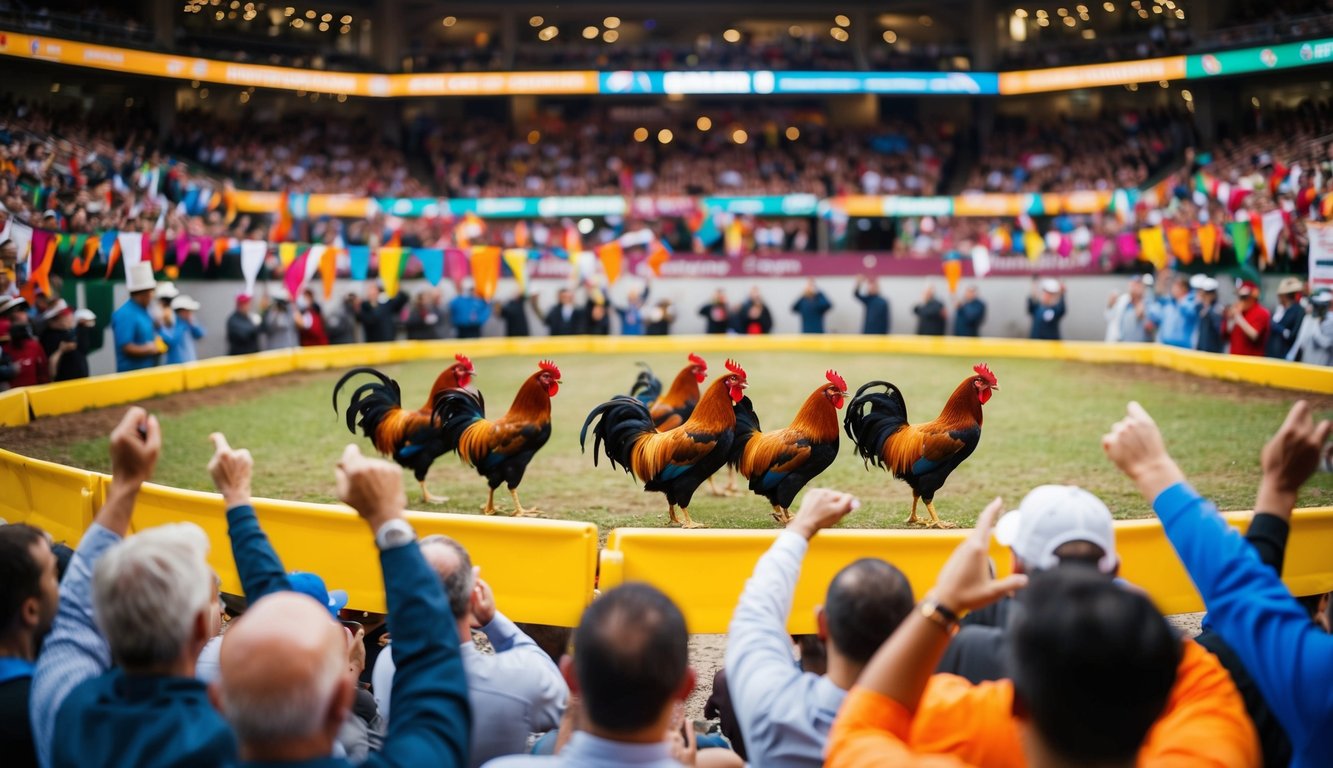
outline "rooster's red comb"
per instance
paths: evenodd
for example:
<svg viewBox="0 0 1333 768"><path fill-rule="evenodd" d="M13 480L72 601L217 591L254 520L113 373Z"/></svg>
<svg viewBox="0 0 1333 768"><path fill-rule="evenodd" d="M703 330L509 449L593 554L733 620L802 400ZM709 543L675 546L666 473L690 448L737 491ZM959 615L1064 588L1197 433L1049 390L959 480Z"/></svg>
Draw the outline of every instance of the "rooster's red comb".
<svg viewBox="0 0 1333 768"><path fill-rule="evenodd" d="M974 366L974 371L991 386L996 386L998 382L995 375L985 362Z"/></svg>
<svg viewBox="0 0 1333 768"><path fill-rule="evenodd" d="M748 378L745 371L736 361L729 359L725 363L726 369L738 375L743 379Z"/></svg>
<svg viewBox="0 0 1333 768"><path fill-rule="evenodd" d="M467 356L460 354L456 354L455 358L458 363L469 369L474 368L470 360Z"/></svg>
<svg viewBox="0 0 1333 768"><path fill-rule="evenodd" d="M547 360L543 360L539 362L539 368L543 371L551 373L556 379L560 379L562 377L559 369L553 361Z"/></svg>
<svg viewBox="0 0 1333 768"><path fill-rule="evenodd" d="M841 391L846 392L848 388L843 377L834 370L831 369L826 372L826 377L828 381L838 387Z"/></svg>
<svg viewBox="0 0 1333 768"><path fill-rule="evenodd" d="M706 371L707 367L706 361L695 353L690 353L688 356L688 360L694 365L698 366Z"/></svg>

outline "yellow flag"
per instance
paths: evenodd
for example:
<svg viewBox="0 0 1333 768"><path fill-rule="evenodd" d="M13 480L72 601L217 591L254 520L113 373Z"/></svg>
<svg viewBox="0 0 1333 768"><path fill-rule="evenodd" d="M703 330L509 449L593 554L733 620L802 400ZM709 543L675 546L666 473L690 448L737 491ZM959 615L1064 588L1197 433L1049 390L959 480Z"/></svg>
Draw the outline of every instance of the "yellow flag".
<svg viewBox="0 0 1333 768"><path fill-rule="evenodd" d="M1141 229L1139 233L1142 259L1152 264L1158 269L1164 269L1167 264L1167 254L1162 227L1158 226Z"/></svg>
<svg viewBox="0 0 1333 768"><path fill-rule="evenodd" d="M1045 240L1039 233L1034 230L1030 230L1024 233L1023 243L1026 254L1031 261L1037 261L1041 256L1045 250Z"/></svg>
<svg viewBox="0 0 1333 768"><path fill-rule="evenodd" d="M281 266L285 269L295 260L297 253L297 244L293 242L284 242L279 244L278 251Z"/></svg>
<svg viewBox="0 0 1333 768"><path fill-rule="evenodd" d="M380 280L383 284L386 295L392 298L399 292L399 278L403 252L403 247L382 247L378 250L379 262L378 268Z"/></svg>
<svg viewBox="0 0 1333 768"><path fill-rule="evenodd" d="M521 291L526 292L527 278L527 272L528 250L524 248L510 248L504 250L502 255L504 262L509 268Z"/></svg>

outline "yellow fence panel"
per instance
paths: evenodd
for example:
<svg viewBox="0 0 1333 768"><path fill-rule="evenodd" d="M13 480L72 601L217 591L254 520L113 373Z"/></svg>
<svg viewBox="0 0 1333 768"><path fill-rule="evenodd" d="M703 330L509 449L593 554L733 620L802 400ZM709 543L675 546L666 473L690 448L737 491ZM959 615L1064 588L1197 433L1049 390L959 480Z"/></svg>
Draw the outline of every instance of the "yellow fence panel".
<svg viewBox="0 0 1333 768"><path fill-rule="evenodd" d="M26 388L13 389L0 393L0 427L14 427L23 426L29 423L29 402Z"/></svg>
<svg viewBox="0 0 1333 768"><path fill-rule="evenodd" d="M28 388L27 392L33 415L38 418L139 401L184 391L184 376L180 365L158 368L73 380Z"/></svg>
<svg viewBox="0 0 1333 768"><path fill-rule="evenodd" d="M596 561L597 530L591 523L491 519L460 515L408 513L420 536L441 532L460 541L495 592L499 608L514 620L573 626L592 595ZM367 526L347 507L256 498L255 505L262 526L287 569L317 572L331 588L347 590L351 608L379 612L385 609L379 555ZM221 577L224 591L240 593L241 587L228 539L224 505L219 494L181 490L150 484L140 493L134 515L135 530L186 520L202 526L212 542L210 561Z"/></svg>
<svg viewBox="0 0 1333 768"><path fill-rule="evenodd" d="M240 356L211 358L181 365L186 390L198 390L234 382L280 375L294 371L293 349L282 349Z"/></svg>
<svg viewBox="0 0 1333 768"><path fill-rule="evenodd" d="M30 459L8 451L0 450L0 516L9 522L23 522L45 529L56 540L75 546L91 523L95 504L100 501L100 477L89 472L49 462Z"/></svg>

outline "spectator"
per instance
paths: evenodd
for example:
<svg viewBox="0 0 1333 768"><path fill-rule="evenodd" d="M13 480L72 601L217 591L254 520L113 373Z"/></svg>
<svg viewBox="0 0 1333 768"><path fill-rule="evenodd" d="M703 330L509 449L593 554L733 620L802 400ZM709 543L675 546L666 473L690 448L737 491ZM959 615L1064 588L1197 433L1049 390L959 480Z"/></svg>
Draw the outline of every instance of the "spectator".
<svg viewBox="0 0 1333 768"><path fill-rule="evenodd" d="M367 285L365 298L359 306L358 319L362 327L365 342L390 342L396 338L398 317L409 301L408 296L401 292L391 298L384 295L381 286L372 282Z"/></svg>
<svg viewBox="0 0 1333 768"><path fill-rule="evenodd" d="M219 707L235 730L245 765L308 764L351 766L347 760L333 758L333 744L349 713L357 682L348 667L348 635L329 615L326 607L302 595L279 591L253 600L247 612L225 636L221 651L221 674L216 690ZM379 753L371 754L361 766L424 765L463 766L467 759L466 736L470 720L462 662L456 645L448 640L447 601L415 542L415 533L405 519L401 471L393 464L363 457L357 448L349 445L337 467L338 496L368 522L380 552L391 632L400 653L402 673L393 702L397 716ZM247 504L228 513L234 540L268 547ZM267 565L270 578L283 579L275 555ZM236 456L221 443L218 454Z"/></svg>
<svg viewBox="0 0 1333 768"><path fill-rule="evenodd" d="M944 336L946 331L946 307L935 295L934 284L927 283L920 303L914 306L913 311L917 319L916 335L935 336Z"/></svg>
<svg viewBox="0 0 1333 768"><path fill-rule="evenodd" d="M771 313L767 305L764 301L759 286L755 285L751 289L748 297L734 314L732 322L734 332L748 335L767 334L771 332L773 323Z"/></svg>
<svg viewBox="0 0 1333 768"><path fill-rule="evenodd" d="M1200 286L1206 277L1201 275L1188 279L1181 275L1176 275L1171 281L1168 296L1161 299L1151 312L1158 327L1158 341L1166 345L1189 350L1194 346L1199 316L1198 298L1192 291L1191 281Z"/></svg>
<svg viewBox="0 0 1333 768"><path fill-rule="evenodd" d="M676 321L676 305L670 303L670 299L659 299L648 312L648 336L670 336L670 325Z"/></svg>
<svg viewBox="0 0 1333 768"><path fill-rule="evenodd" d="M1153 283L1153 276L1144 274L1130 278L1127 291L1123 294L1113 291L1110 295L1106 312L1107 329L1106 334L1106 342L1130 342L1140 343L1152 341L1154 328L1149 309L1153 302L1150 296L1150 288Z"/></svg>
<svg viewBox="0 0 1333 768"><path fill-rule="evenodd" d="M645 304L649 290L646 285L641 289L631 289L628 294L625 306L612 306L620 320L620 334L626 336L641 336L646 334Z"/></svg>
<svg viewBox="0 0 1333 768"><path fill-rule="evenodd" d="M710 334L726 334L731 327L731 313L727 301L725 291L719 287L715 292L712 300L700 308L698 314L705 318L705 333Z"/></svg>
<svg viewBox="0 0 1333 768"><path fill-rule="evenodd" d="M264 349L269 350L294 348L299 346L299 337L297 332L299 313L292 305L286 290L282 288L276 288L269 293L270 302L264 310L261 325L265 340Z"/></svg>
<svg viewBox="0 0 1333 768"><path fill-rule="evenodd" d="M611 330L610 318L607 304L600 293L596 297L589 299L584 310L585 324L584 333L591 335L609 335Z"/></svg>
<svg viewBox="0 0 1333 768"><path fill-rule="evenodd" d="M167 345L167 354L170 355L170 347L174 334L174 325L175 317L171 307L171 302L181 294L172 281L160 281L153 292L156 302L150 309L150 313L153 317L159 335ZM170 362L169 358L166 362Z"/></svg>
<svg viewBox="0 0 1333 768"><path fill-rule="evenodd" d="M0 319L0 392L9 390L13 386L13 381L19 373L19 366L9 355L8 350L11 339L11 322L6 319Z"/></svg>
<svg viewBox="0 0 1333 768"><path fill-rule="evenodd" d="M153 300L156 284L151 263L141 262L130 267L126 280L130 298L113 313L111 323L114 338L117 373L155 367L166 346L158 335L149 308Z"/></svg>
<svg viewBox="0 0 1333 768"><path fill-rule="evenodd" d="M441 301L441 294L436 289L428 289L417 292L410 306L405 324L408 340L425 340L448 338L447 319Z"/></svg>
<svg viewBox="0 0 1333 768"><path fill-rule="evenodd" d="M1210 629L1231 647L1291 740L1294 766L1327 765L1333 758L1333 748L1324 737L1333 725L1333 706L1324 683L1333 677L1333 636L1316 623L1257 552L1219 516L1215 507L1189 486L1183 474L1167 452L1157 425L1138 403L1131 402L1126 416L1102 440L1107 456L1132 480L1160 518L1165 533L1206 604ZM1333 426L1329 421L1314 422L1308 403L1299 400L1261 454L1262 477L1255 508L1289 519L1299 490L1318 465Z"/></svg>
<svg viewBox="0 0 1333 768"><path fill-rule="evenodd" d="M792 645L787 630L796 584L810 540L820 531L833 526L860 505L852 496L823 489L806 490L799 512L757 564L737 606L730 625L725 664L726 684L744 740L748 760L755 765L822 766L825 743L831 723L845 696L877 648L913 608L911 585L899 569L881 560L861 559L843 568L830 583L823 606L815 611L820 637L828 651L827 675L803 672L792 664Z"/></svg>
<svg viewBox="0 0 1333 768"><path fill-rule="evenodd" d="M1218 281L1211 277L1206 277L1199 283L1197 308L1198 316L1195 349L1206 352L1221 353L1225 350L1224 319L1223 310L1217 302Z"/></svg>
<svg viewBox="0 0 1333 768"><path fill-rule="evenodd" d="M574 292L568 288L561 288L557 296L557 304L544 314L543 320L551 336L563 336L580 334L585 332L585 318L583 310L575 305Z"/></svg>
<svg viewBox="0 0 1333 768"><path fill-rule="evenodd" d="M980 337L980 328L985 322L987 308L985 302L979 298L977 289L975 285L968 285L964 290L963 296L956 306L954 318L954 335L960 337Z"/></svg>
<svg viewBox="0 0 1333 768"><path fill-rule="evenodd" d="M1027 311L1032 317L1029 339L1060 340L1060 322L1066 311L1064 298L1065 288L1063 284L1056 280L1048 278L1042 279L1034 277L1032 294L1027 301Z"/></svg>
<svg viewBox="0 0 1333 768"><path fill-rule="evenodd" d="M203 683L194 678L196 659L212 633L213 619L220 611L216 578L207 564L208 539L199 527L186 523L149 528L127 539L138 490L151 476L161 449L161 432L157 419L136 406L130 409L111 434L112 479L105 501L79 545L60 588L60 604L52 630L43 647L33 679L31 712L35 745L42 764L56 768L86 764L91 754L104 766L177 765L227 765L236 759L236 745L230 730L210 703ZM238 557L238 566L245 572L244 557Z"/></svg>
<svg viewBox="0 0 1333 768"><path fill-rule="evenodd" d="M1281 280L1278 289L1278 303L1271 314L1271 330L1266 347L1266 356L1273 358L1285 359L1293 346L1305 313L1300 300L1305 286L1299 278L1289 276Z"/></svg>
<svg viewBox="0 0 1333 768"><path fill-rule="evenodd" d="M42 335L41 345L48 359L51 381L63 381L89 377L87 357L89 349L89 328L76 324L75 313L60 299L49 313L53 312Z"/></svg>
<svg viewBox="0 0 1333 768"><path fill-rule="evenodd" d="M166 341L168 348L166 358L166 364L193 362L198 359L195 342L205 337L206 333L205 329L194 321L194 315L202 306L188 295L179 295L172 299L168 311L174 316L172 325L163 331L170 337Z"/></svg>
<svg viewBox="0 0 1333 768"><path fill-rule="evenodd" d="M1260 357L1264 355L1270 331L1270 314L1258 301L1259 288L1257 284L1248 280L1240 281L1237 291L1238 300L1226 310L1224 330L1230 336L1229 354Z"/></svg>
<svg viewBox="0 0 1333 768"><path fill-rule="evenodd" d="M520 289L515 292L508 300L501 302L495 302L495 310L505 325L505 336L510 337L527 337L531 334L527 311L529 298L525 291Z"/></svg>
<svg viewBox="0 0 1333 768"><path fill-rule="evenodd" d="M878 278L871 278L864 275L857 275L854 290L854 297L864 305L864 316L862 333L869 335L884 335L890 333L891 323L889 302L881 295Z"/></svg>
<svg viewBox="0 0 1333 768"><path fill-rule="evenodd" d="M792 312L798 314L801 319L801 333L806 334L821 334L825 333L824 317L832 307L828 299L817 287L814 280L810 279L806 284L803 293L792 306Z"/></svg>
<svg viewBox="0 0 1333 768"><path fill-rule="evenodd" d="M259 342L261 330L261 318L251 311L252 300L250 295L243 293L237 295L235 309L227 320L227 331L228 355L239 355L259 352Z"/></svg>
<svg viewBox="0 0 1333 768"><path fill-rule="evenodd" d="M1333 293L1326 289L1322 289L1309 297L1310 311L1305 315L1296 340L1288 356L1288 360L1298 360L1307 364L1328 366L1333 365L1333 316L1330 312L1330 304L1333 304Z"/></svg>
<svg viewBox="0 0 1333 768"><path fill-rule="evenodd" d="M619 768L630 765L652 768L678 768L679 762L673 758L667 732L679 723L672 715L694 689L695 673L688 665L688 637L683 615L669 598L651 586L631 583L604 593L586 609L574 636L575 658L562 660L562 670L573 695L579 696L581 728L555 757L506 757L487 764L492 768L521 768L525 766L578 766L582 768Z"/></svg>
<svg viewBox="0 0 1333 768"><path fill-rule="evenodd" d="M8 330L9 339L4 342L4 352L16 367L15 374L10 380L10 385L14 387L31 386L50 382L51 366L40 342L32 337L31 328L26 313L15 314Z"/></svg>
<svg viewBox="0 0 1333 768"><path fill-rule="evenodd" d="M26 299L18 296L0 297L0 319L8 320L12 323L24 321L28 319L28 305Z"/></svg>
<svg viewBox="0 0 1333 768"><path fill-rule="evenodd" d="M23 524L0 525L0 586L0 688L0 747L8 765L25 768L37 765L29 714L29 696L33 672L39 649L54 620L59 598L59 583L56 558L47 535L42 530Z"/></svg>
<svg viewBox="0 0 1333 768"><path fill-rule="evenodd" d="M570 692L555 662L538 644L498 610L489 585L481 579L467 551L455 540L439 535L423 538L420 552L435 573L444 590L455 625L454 629L462 656L472 717L468 764L476 767L494 758L526 752L529 735L558 728ZM377 658L372 678L380 713L390 725L396 720L391 699L397 677L393 644ZM495 653L480 654L472 640L473 626L483 631Z"/></svg>
<svg viewBox="0 0 1333 768"><path fill-rule="evenodd" d="M350 292L344 295L340 310L336 309L323 318L325 330L329 344L350 344L356 342L356 326L359 306L356 294Z"/></svg>
<svg viewBox="0 0 1333 768"><path fill-rule="evenodd" d="M490 317L490 304L476 294L474 284L469 280L464 280L460 293L450 301L451 321L459 338L480 338L482 328Z"/></svg>
<svg viewBox="0 0 1333 768"><path fill-rule="evenodd" d="M303 290L297 302L297 329L300 347L323 346L330 344L321 305L317 300L312 290L307 288Z"/></svg>

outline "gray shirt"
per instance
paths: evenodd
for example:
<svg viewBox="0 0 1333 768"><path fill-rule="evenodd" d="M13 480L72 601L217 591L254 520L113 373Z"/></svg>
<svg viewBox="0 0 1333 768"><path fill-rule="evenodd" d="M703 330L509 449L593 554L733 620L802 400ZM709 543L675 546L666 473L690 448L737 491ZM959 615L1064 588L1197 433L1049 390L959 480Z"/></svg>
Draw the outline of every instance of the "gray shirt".
<svg viewBox="0 0 1333 768"><path fill-rule="evenodd" d="M671 757L669 744L665 741L648 744L617 742L597 737L585 732L575 732L558 755L552 756L514 756L497 759L486 764L488 768L622 768L629 766L640 768L681 768L681 764Z"/></svg>

